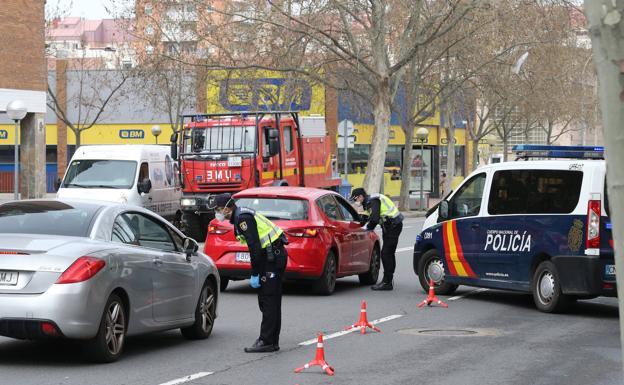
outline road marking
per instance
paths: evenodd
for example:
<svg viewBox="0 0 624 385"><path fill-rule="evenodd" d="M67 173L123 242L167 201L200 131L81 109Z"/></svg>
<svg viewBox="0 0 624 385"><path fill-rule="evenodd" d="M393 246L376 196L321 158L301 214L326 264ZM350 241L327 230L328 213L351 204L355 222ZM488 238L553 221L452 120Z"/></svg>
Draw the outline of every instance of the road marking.
<svg viewBox="0 0 624 385"><path fill-rule="evenodd" d="M397 249L396 250L395 252L402 252L409 251L413 251L413 247L406 247Z"/></svg>
<svg viewBox="0 0 624 385"><path fill-rule="evenodd" d="M447 301L454 301L468 296L474 294L487 291L490 289L484 288L480 288L461 295L452 297L447 299Z"/></svg>
<svg viewBox="0 0 624 385"><path fill-rule="evenodd" d="M336 338L360 330L359 328L352 328L354 329L345 330L329 334L323 336L323 341L330 339ZM404 315L392 315L376 320L372 321L371 324L375 325L392 320L402 317ZM302 346L311 345L318 342L318 338L314 338L300 343L297 345Z"/></svg>
<svg viewBox="0 0 624 385"><path fill-rule="evenodd" d="M176 385L188 382L195 380L199 378L205 377L213 374L215 372L197 372L199 373L191 374L191 375L176 379L170 381L165 383L159 384L162 385Z"/></svg>

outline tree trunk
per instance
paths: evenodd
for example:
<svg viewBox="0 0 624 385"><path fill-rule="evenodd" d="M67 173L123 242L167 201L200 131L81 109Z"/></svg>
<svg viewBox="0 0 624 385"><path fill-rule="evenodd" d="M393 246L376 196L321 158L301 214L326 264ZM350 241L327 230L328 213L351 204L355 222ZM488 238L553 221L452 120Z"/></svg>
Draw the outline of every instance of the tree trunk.
<svg viewBox="0 0 624 385"><path fill-rule="evenodd" d="M363 186L368 193L379 193L384 172L384 167L390 127L391 107L390 88L387 80L381 83L377 91L376 102L374 108L374 113L375 127L371 145L367 168L363 184Z"/></svg>
<svg viewBox="0 0 624 385"><path fill-rule="evenodd" d="M472 156L473 160L472 165L473 163L472 171L476 170L480 162L479 151L479 143L480 139L478 137L472 139L472 147L473 151Z"/></svg>
<svg viewBox="0 0 624 385"><path fill-rule="evenodd" d="M507 151L508 147L508 139L506 138L504 138L502 142L503 146L503 160L505 163L508 159Z"/></svg>
<svg viewBox="0 0 624 385"><path fill-rule="evenodd" d="M405 148L403 154L403 159L401 173L401 184L399 204L399 210L404 211L409 210L409 201L410 179L410 170L413 151L412 140L414 133L414 126L410 124L404 124L403 128L405 135Z"/></svg>
<svg viewBox="0 0 624 385"><path fill-rule="evenodd" d="M77 129L74 130L74 132L76 141L75 146L75 150L76 150L80 147L81 143L81 130Z"/></svg>
<svg viewBox="0 0 624 385"><path fill-rule="evenodd" d="M595 58L598 76L599 94L603 120L604 138L606 149L608 193L611 213L624 213L624 151L624 137L621 126L624 119L624 105L622 97L622 70L624 62L624 48L623 41L624 21L620 20L624 11L622 2L614 2L603 0L586 0L585 5ZM613 225L613 234L616 270L620 272L616 277L620 315L624 313L624 216L615 214L610 217ZM624 346L624 317L620 317L620 332L621 346ZM607 16L617 16L609 18L616 25L606 25ZM603 14L609 10L605 18Z"/></svg>
<svg viewBox="0 0 624 385"><path fill-rule="evenodd" d="M455 174L455 149L454 136L455 130L453 126L449 126L445 129L447 137L447 167L446 172L445 191L450 191Z"/></svg>

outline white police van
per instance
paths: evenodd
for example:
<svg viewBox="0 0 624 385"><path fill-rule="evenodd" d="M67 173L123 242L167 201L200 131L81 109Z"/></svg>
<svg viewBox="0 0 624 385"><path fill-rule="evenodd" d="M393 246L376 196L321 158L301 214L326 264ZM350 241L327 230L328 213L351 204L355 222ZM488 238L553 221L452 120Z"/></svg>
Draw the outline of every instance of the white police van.
<svg viewBox="0 0 624 385"><path fill-rule="evenodd" d="M517 156L525 160L487 165L476 170L434 210L429 212L422 231L417 237L414 249L414 269L423 288L427 291L430 279L434 281L437 294L453 293L459 284L532 293L537 309L546 312L562 311L577 299L586 299L598 296L616 296L614 253L605 180L606 170L603 147L514 145ZM535 158L564 158L556 160L526 160Z"/></svg>

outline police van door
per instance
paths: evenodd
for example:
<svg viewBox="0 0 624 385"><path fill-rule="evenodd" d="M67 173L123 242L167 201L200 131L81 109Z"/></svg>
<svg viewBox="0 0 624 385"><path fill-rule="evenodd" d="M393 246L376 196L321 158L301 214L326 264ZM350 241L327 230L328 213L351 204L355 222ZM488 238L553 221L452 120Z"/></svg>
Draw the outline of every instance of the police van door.
<svg viewBox="0 0 624 385"><path fill-rule="evenodd" d="M462 278L477 278L478 270L477 260L480 249L479 236L481 224L480 212L484 199L483 195L486 182L486 172L475 175L465 182L449 201L449 219L442 224L445 260L450 274Z"/></svg>

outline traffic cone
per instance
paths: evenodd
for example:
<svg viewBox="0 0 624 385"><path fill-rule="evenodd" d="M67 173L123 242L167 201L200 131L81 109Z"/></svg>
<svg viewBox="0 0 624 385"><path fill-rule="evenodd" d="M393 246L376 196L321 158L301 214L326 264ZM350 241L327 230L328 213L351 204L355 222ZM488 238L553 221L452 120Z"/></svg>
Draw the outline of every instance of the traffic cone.
<svg viewBox="0 0 624 385"><path fill-rule="evenodd" d="M439 305L445 308L448 308L448 305L437 298L435 294L433 281L431 278L430 282L429 291L427 298L420 303L419 303L417 307L420 308L424 307L425 305L429 306L434 302L435 302Z"/></svg>
<svg viewBox="0 0 624 385"><path fill-rule="evenodd" d="M299 373L306 369L307 369L313 366L320 366L325 373L331 376L335 375L334 374L334 370L325 360L324 356L323 337L322 332L318 337L317 347L316 352L315 358L311 361L303 366L298 368L294 370L295 373Z"/></svg>
<svg viewBox="0 0 624 385"><path fill-rule="evenodd" d="M361 335L366 333L366 327L378 332L382 331L369 322L368 323L367 316L366 301L362 301L360 318L358 322L344 329L345 330L350 330L356 328L360 328Z"/></svg>

